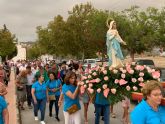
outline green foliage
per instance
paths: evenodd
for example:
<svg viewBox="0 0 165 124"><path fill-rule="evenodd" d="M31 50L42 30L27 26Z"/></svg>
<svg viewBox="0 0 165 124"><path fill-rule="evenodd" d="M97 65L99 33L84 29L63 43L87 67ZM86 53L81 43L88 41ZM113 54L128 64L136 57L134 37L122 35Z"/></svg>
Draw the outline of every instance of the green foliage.
<svg viewBox="0 0 165 124"><path fill-rule="evenodd" d="M0 56L2 56L2 59L5 60L6 56L9 60L10 59L17 54L17 50L15 44L13 43L17 42L17 39L15 37L15 35L14 35L7 29L5 25L4 24L4 29L0 29Z"/></svg>
<svg viewBox="0 0 165 124"><path fill-rule="evenodd" d="M36 42L40 52L39 56L40 55L46 53L58 56L64 56L71 55L76 57L80 59L96 57L95 53L99 51L105 53L106 53L106 44L105 46L106 34L108 28L105 23L109 17L117 22L117 28L122 38L127 44L127 46L122 46L125 50L129 51L133 61L135 53L142 53L145 51L150 51L153 47L158 46L158 47L163 46L165 47L165 28L164 30L165 22L165 7L160 10L153 8L149 8L144 11L140 11L138 6L133 6L129 9L119 12L108 11L100 10L95 9L90 3L83 4L75 5L72 10L68 12L69 16L65 21L62 16L58 15L53 20L49 22L46 28L39 26L37 28L37 32L38 38ZM33 52L34 50L30 51ZM35 49L35 47L32 48ZM36 55L38 54L33 54Z"/></svg>

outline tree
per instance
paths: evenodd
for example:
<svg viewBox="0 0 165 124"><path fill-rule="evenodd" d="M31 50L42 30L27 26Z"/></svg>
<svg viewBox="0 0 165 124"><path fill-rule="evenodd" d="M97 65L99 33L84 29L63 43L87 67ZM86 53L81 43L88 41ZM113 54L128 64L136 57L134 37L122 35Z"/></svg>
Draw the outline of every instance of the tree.
<svg viewBox="0 0 165 124"><path fill-rule="evenodd" d="M16 55L17 54L17 50L15 44L17 41L16 37L7 29L6 25L5 24L3 29L0 29L0 56L2 56L3 61L5 58L8 59L6 58L10 59Z"/></svg>

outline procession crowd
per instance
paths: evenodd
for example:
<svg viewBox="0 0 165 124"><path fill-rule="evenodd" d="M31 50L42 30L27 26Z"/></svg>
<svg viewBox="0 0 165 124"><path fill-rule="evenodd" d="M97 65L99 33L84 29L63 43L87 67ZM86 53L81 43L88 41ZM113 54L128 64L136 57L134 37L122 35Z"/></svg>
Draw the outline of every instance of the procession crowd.
<svg viewBox="0 0 165 124"><path fill-rule="evenodd" d="M34 118L37 122L39 120L38 116L38 112L40 109L40 123L45 124L45 115L46 103L50 104L49 105L49 115L51 118L54 114L52 113L53 109L53 104L55 111L55 117L57 121L60 121L59 112L59 108L63 103L63 111L65 122L65 124L82 124L80 112L81 111L80 100L82 100L84 107L84 122L82 123L88 124L88 107L90 103L94 105L95 109L94 113L95 115L95 124L100 124L100 115L105 124L110 124L110 113L113 118L117 117L113 111L113 105L111 105L110 101L105 98L102 93L98 93L94 96L90 96L88 92L80 93L80 85L81 77L89 72L91 68L90 63L86 69L84 70L81 62L74 62L72 59L69 63L63 62L58 64L53 60L48 63L44 63L38 60L36 61L18 61L17 63L8 65L10 63L6 63L4 66L0 65L0 110L0 124L9 124L8 120L9 116L7 108L8 104L5 99L5 94L7 94L6 88L5 88L8 84L10 72L10 67L13 68L16 75L16 79L15 81L18 101L18 105L21 110L25 110L25 101L27 101L28 109L33 109ZM151 81L150 84L143 88L143 93L145 98L135 109L131 114L131 122L134 124L151 124L165 124L165 118L162 116L165 111L164 106L159 106L162 96L161 87L157 81ZM127 97L122 102L122 106L124 110L123 114L122 123L126 124L130 123L128 110L130 106L130 101ZM141 113L141 118L136 118L140 116Z"/></svg>

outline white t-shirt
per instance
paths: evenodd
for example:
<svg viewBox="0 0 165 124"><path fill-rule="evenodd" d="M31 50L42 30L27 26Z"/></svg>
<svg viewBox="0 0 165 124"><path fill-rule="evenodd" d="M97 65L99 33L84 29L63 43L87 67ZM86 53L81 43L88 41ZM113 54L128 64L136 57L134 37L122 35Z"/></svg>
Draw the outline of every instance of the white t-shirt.
<svg viewBox="0 0 165 124"><path fill-rule="evenodd" d="M32 85L33 83L34 78L35 74L33 73L29 74L27 74L27 85Z"/></svg>

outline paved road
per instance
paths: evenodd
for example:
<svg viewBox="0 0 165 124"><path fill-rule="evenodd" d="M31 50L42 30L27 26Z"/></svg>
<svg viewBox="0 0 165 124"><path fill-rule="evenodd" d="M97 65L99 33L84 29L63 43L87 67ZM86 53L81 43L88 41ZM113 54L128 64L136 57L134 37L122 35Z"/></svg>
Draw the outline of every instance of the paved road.
<svg viewBox="0 0 165 124"><path fill-rule="evenodd" d="M39 124L39 121L35 122L37 121L34 121L33 111L32 109L28 109L26 106L26 109L21 112L22 120L22 124ZM114 110L117 115L117 118L113 119L115 118L110 118L110 124L122 124L121 120L122 116L123 110L121 106L121 103L118 103L118 104L114 106ZM56 122L58 121L53 117L50 118L48 114L48 107L47 105L46 111L46 115L45 120L46 124L53 124L57 123L60 124L64 124L64 118L62 110L62 109L61 107L59 117L61 121L60 122ZM88 123L90 124L94 124L94 108L92 103L89 107L89 116L88 114L89 119ZM82 116L82 124L84 124L83 121L83 107L81 104L82 108L81 114ZM99 124L104 124L102 120L100 121L101 123Z"/></svg>

